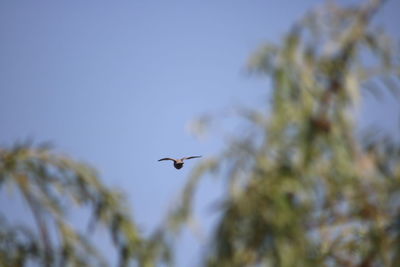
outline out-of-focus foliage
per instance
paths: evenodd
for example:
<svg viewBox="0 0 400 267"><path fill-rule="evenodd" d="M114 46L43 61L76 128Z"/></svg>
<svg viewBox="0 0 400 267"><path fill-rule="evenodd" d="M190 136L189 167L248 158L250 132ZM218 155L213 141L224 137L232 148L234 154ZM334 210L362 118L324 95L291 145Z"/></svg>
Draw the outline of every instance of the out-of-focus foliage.
<svg viewBox="0 0 400 267"><path fill-rule="evenodd" d="M36 264L40 266L104 266L109 264L105 258L109 258L112 253L102 256L94 243L90 241L89 234L98 225L107 229L115 249L119 266L127 266L129 262L136 262L143 266L150 263L149 254L152 262L156 261L159 254L154 252L157 246L153 245L158 239L143 240L125 205L123 196L119 193L109 189L101 183L95 171L87 165L75 161L65 156L53 153L45 146L33 147L27 144L22 144L9 149L0 149L0 189L3 194L7 189L18 192L20 196L27 203L37 227L28 224L18 225L11 225L7 220L7 214L0 215L0 266L25 266L29 264ZM85 208L90 211L91 215L86 227L76 227L68 221L68 212L77 212L77 208ZM168 254L164 253L160 260L168 262Z"/></svg>
<svg viewBox="0 0 400 267"><path fill-rule="evenodd" d="M123 204L124 197L101 184L94 170L67 157L52 153L46 148L23 146L0 150L0 189L2 194L6 187L16 188L31 210L36 225L11 225L4 214L0 218L0 264L7 266L23 266L30 262L45 266L98 266L107 264L87 236L69 224L67 215L70 206L86 207L91 213L89 229L98 224L107 229L117 252L119 266L126 266L133 262L140 266L173 265L173 244L182 228L192 223L193 198L200 179L210 172L226 180L226 191L218 203L220 218L212 234L209 247L203 255L201 266L400 266L400 140L393 138L365 138L365 134L356 133L355 111L365 90L375 92L378 83L382 90L390 90L394 97L398 92L398 79L400 75L400 59L397 48L382 29L370 25L373 17L384 1L372 0L363 5L343 8L331 3L306 15L304 19L295 24L279 45L269 44L263 46L251 58L249 65L250 71L266 76L271 82L270 99L266 100L265 109L242 109L239 113L246 126L226 146L219 156L205 160L192 172L178 205L167 217L165 223L149 237L143 237ZM208 117L202 122L213 120Z"/></svg>
<svg viewBox="0 0 400 267"><path fill-rule="evenodd" d="M390 90L394 98L399 93L400 59L397 48L383 30L370 24L375 14L384 3L378 0L365 2L363 6L341 7L331 3L306 15L304 19L295 24L279 45L269 44L263 46L251 58L249 65L251 71L267 77L271 82L271 93L264 110L248 109L239 112L246 121L246 125L209 168L225 170L216 175L226 177L227 191L220 206L222 214L214 232L204 265L212 266L400 266L400 146L398 137L365 138L365 133L358 134L355 113L364 90L373 90L380 83L380 90ZM208 117L204 120L212 125L213 121Z"/></svg>

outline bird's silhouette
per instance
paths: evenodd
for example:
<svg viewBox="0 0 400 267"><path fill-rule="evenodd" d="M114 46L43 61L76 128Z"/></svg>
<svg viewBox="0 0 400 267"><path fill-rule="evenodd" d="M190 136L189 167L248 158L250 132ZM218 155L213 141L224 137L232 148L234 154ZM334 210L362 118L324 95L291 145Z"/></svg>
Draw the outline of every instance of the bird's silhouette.
<svg viewBox="0 0 400 267"><path fill-rule="evenodd" d="M202 156L192 156L188 157L185 157L180 159L168 158L164 158L157 160L160 161L169 160L173 161L173 164L176 169L181 169L183 167L184 161L184 160L196 158L200 158Z"/></svg>

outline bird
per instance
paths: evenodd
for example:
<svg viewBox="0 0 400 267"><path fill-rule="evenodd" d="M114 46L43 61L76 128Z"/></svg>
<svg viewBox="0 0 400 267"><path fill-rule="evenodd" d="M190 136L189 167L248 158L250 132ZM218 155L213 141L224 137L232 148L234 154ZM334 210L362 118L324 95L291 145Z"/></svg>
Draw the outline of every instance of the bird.
<svg viewBox="0 0 400 267"><path fill-rule="evenodd" d="M182 168L184 164L184 160L196 158L200 158L202 156L191 156L187 157L184 157L180 159L168 158L164 158L157 160L160 161L169 160L173 161L173 165L176 169L180 169Z"/></svg>

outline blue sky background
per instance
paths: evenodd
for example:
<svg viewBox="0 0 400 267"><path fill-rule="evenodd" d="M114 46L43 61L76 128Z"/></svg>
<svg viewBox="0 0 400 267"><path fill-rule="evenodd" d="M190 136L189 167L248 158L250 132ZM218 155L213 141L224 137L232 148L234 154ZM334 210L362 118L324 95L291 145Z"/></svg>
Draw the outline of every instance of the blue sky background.
<svg viewBox="0 0 400 267"><path fill-rule="evenodd" d="M215 154L224 143L217 138L198 140L189 134L187 124L198 115L223 109L234 104L260 105L268 84L261 79L245 75L245 65L252 52L265 41L278 42L288 28L310 8L325 1L314 0L292 1L288 0L216 1L49 1L0 1L0 146L6 146L29 137L37 141L51 141L58 150L91 164L99 170L104 182L125 192L130 202L135 219L146 232L153 230L172 206L195 162L190 160L180 171L173 169L170 162L156 162L160 157L199 154L205 157ZM372 100L366 104L361 119L365 124L376 123L381 127L399 133L392 121L399 121L399 103L391 99L384 109ZM389 0L376 20L385 25L390 32L399 37L400 1ZM200 221L207 224L212 215L206 203L219 192L213 181L205 181L198 195ZM177 266L193 266L197 261L200 247L194 244L192 235L184 233ZM0 199L0 210L18 218L26 217L27 210L3 195ZM341 1L355 3L360 1Z"/></svg>

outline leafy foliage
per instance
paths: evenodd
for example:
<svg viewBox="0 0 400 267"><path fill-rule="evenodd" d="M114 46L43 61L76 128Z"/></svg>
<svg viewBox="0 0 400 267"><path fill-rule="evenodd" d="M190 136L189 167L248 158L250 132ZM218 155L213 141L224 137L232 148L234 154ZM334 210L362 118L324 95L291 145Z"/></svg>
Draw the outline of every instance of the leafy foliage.
<svg viewBox="0 0 400 267"><path fill-rule="evenodd" d="M34 262L44 266L103 266L107 263L101 256L94 245L87 240L87 235L81 233L68 222L68 207L72 206L81 207L88 207L92 214L88 227L92 229L99 223L107 228L111 238L118 252L120 266L125 266L131 258L140 263L145 261L143 250L149 251L134 222L123 204L124 200L122 195L109 189L101 183L94 169L73 160L65 156L54 154L46 147L34 148L24 143L8 150L0 149L0 179L2 187L9 186L17 188L20 194L30 208L37 225L36 232L24 225L14 227L7 224L4 218L0 221L1 225L0 254L0 262L6 263L10 266L22 266L29 262Z"/></svg>
<svg viewBox="0 0 400 267"><path fill-rule="evenodd" d="M393 80L382 88L398 93L398 80L400 72L398 50L382 30L368 25L383 1L371 1L364 6L343 8L330 4L309 14L293 26L280 45L268 44L260 48L250 60L249 67L252 71L266 76L272 83L270 109L260 110L240 110L241 117L248 121L245 130L233 141L228 144L226 149L217 160L218 165L227 166L226 179L228 188L222 205L222 216L212 238L212 246L204 262L209 266L316 266L399 266L399 242L400 150L399 141L392 137L365 139L363 134L357 134L353 115L364 90L370 89L369 84L379 81ZM209 118L202 121L211 123Z"/></svg>

